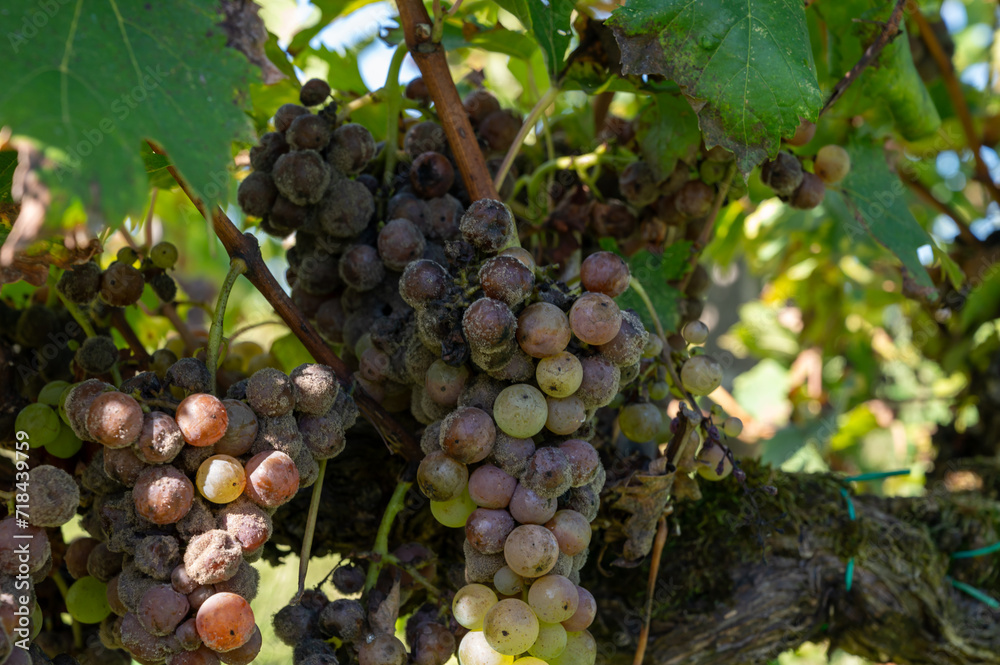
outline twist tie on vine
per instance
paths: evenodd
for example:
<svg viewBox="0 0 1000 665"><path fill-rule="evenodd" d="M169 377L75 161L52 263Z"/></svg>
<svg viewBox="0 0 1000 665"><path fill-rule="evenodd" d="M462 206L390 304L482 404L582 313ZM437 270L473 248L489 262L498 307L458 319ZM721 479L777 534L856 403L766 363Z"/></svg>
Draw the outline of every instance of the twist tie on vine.
<svg viewBox="0 0 1000 665"><path fill-rule="evenodd" d="M951 583L953 587L973 597L982 602L992 609L1000 609L1000 602L984 592L974 587L949 577L945 578ZM958 559L971 558L988 555L993 553L1000 552L1000 541L992 545L973 550L961 551L955 552L950 555L951 560Z"/></svg>
<svg viewBox="0 0 1000 665"><path fill-rule="evenodd" d="M860 482L881 479L888 477L910 475L910 470L896 470L898 471L876 472L866 473L844 478L845 482ZM855 565L855 558L852 557L848 560L845 572L845 587L848 592L852 590ZM847 505L848 514L851 521L856 521L856 512L854 504L850 494L846 488L842 487L839 491L844 498Z"/></svg>

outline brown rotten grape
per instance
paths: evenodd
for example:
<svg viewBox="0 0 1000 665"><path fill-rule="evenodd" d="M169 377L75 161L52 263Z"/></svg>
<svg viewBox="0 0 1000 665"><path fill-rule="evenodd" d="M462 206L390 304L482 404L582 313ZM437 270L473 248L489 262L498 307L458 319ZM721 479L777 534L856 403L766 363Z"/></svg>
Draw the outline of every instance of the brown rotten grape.
<svg viewBox="0 0 1000 665"><path fill-rule="evenodd" d="M399 282L399 293L403 300L412 307L418 308L445 295L450 278L446 269L436 262L428 259L421 259L408 264L404 270Z"/></svg>
<svg viewBox="0 0 1000 665"><path fill-rule="evenodd" d="M276 160L272 173L274 183L281 194L297 205L317 204L322 198L331 179L331 170L319 153L313 150L301 150L284 154Z"/></svg>
<svg viewBox="0 0 1000 665"><path fill-rule="evenodd" d="M801 183L792 195L789 202L794 207L800 209L811 209L816 207L824 200L825 194L825 186L823 180L818 176L812 173L805 172Z"/></svg>
<svg viewBox="0 0 1000 665"><path fill-rule="evenodd" d="M415 157L410 170L410 184L417 195L425 199L429 199L442 196L448 192L454 182L454 169L447 157L437 152L425 152Z"/></svg>
<svg viewBox="0 0 1000 665"><path fill-rule="evenodd" d="M124 307L135 303L141 296L144 285L144 281L141 273L130 265L115 260L102 274L100 294L103 301L114 307Z"/></svg>
<svg viewBox="0 0 1000 665"><path fill-rule="evenodd" d="M317 78L313 78L303 84L299 95L301 103L305 106L316 106L321 104L331 95L331 88L327 82Z"/></svg>
<svg viewBox="0 0 1000 665"><path fill-rule="evenodd" d="M90 405L87 414L87 431L94 440L111 448L121 448L132 445L139 438L143 425L143 416L142 409L134 398L119 392L108 392L97 396Z"/></svg>
<svg viewBox="0 0 1000 665"><path fill-rule="evenodd" d="M154 466L146 469L140 474L132 491L132 496L136 512L154 524L172 524L184 517L191 508L194 496L194 487L190 480L174 467L168 466Z"/></svg>
<svg viewBox="0 0 1000 665"><path fill-rule="evenodd" d="M464 239L481 252L492 254L504 248L512 238L516 237L516 232L513 215L508 207L500 201L489 199L479 199L471 204L462 217L460 223L460 230Z"/></svg>
<svg viewBox="0 0 1000 665"><path fill-rule="evenodd" d="M422 257L426 246L424 235L414 223L406 219L396 219L388 222L379 233L377 243L379 256L386 267L397 272L405 269L408 264Z"/></svg>
<svg viewBox="0 0 1000 665"><path fill-rule="evenodd" d="M780 196L790 196L801 183L803 178L803 169L797 157L787 152L779 152L775 159L764 163L761 168L761 180Z"/></svg>
<svg viewBox="0 0 1000 665"><path fill-rule="evenodd" d="M339 127L333 132L329 154L330 165L342 172L351 175L358 173L374 158L376 151L376 144L370 132L362 125L355 123L347 123Z"/></svg>
<svg viewBox="0 0 1000 665"><path fill-rule="evenodd" d="M466 309L462 319L462 329L467 342L475 349L489 351L503 347L513 341L517 324L517 320L509 307L500 301L489 298L480 298L474 302Z"/></svg>
<svg viewBox="0 0 1000 665"><path fill-rule="evenodd" d="M575 335L582 341L589 344L597 345L606 344L612 341L618 333L622 324L622 314L616 303L609 297L601 293L585 292L574 303L569 314L570 327Z"/></svg>
<svg viewBox="0 0 1000 665"><path fill-rule="evenodd" d="M492 419L486 412L474 407L460 407L448 415L441 424L440 437L440 445L445 454L458 461L467 464L482 461L491 453L496 437L496 428Z"/></svg>
<svg viewBox="0 0 1000 665"><path fill-rule="evenodd" d="M512 256L501 255L489 259L482 264L478 274L481 286L486 296L504 303L510 307L514 307L531 295L534 284L534 272L520 260Z"/></svg>
<svg viewBox="0 0 1000 665"><path fill-rule="evenodd" d="M286 133L286 138L292 150L314 150L321 151L329 142L332 134L329 122L324 116L309 114L295 118Z"/></svg>
<svg viewBox="0 0 1000 665"><path fill-rule="evenodd" d="M601 293L609 297L614 298L622 294L629 287L630 271L628 266L620 256L612 252L600 251L592 254L585 259L581 265L580 271L581 283L586 291Z"/></svg>
<svg viewBox="0 0 1000 665"><path fill-rule="evenodd" d="M245 214L255 217L263 217L269 213L278 195L278 190L269 174L262 171L255 171L247 176L240 184L237 194L237 202Z"/></svg>
<svg viewBox="0 0 1000 665"><path fill-rule="evenodd" d="M697 219L708 215L711 210L715 194L712 187L699 180L693 180L684 184L677 193L675 197L675 205L677 212L687 219Z"/></svg>

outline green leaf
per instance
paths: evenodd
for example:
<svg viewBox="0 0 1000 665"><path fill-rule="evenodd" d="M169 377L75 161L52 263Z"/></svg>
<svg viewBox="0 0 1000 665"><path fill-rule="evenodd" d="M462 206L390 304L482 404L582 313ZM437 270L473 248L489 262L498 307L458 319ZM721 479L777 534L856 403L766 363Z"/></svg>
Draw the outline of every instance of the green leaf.
<svg viewBox="0 0 1000 665"><path fill-rule="evenodd" d="M117 226L129 214L142 210L149 184L139 149L147 139L162 145L195 192L211 205L224 201L233 139L248 131L242 96L254 71L241 53L225 47L225 33L216 25L220 18L216 1L199 0L183 3L123 3L80 0L73 4L53 3L53 11L45 14L36 3L20 0L4 5L11 31L0 43L0 115L18 136L28 137L41 145L57 166L41 173L53 196L49 219L57 218L73 207L82 207L108 225ZM40 29L28 18L33 15L47 18Z"/></svg>
<svg viewBox="0 0 1000 665"><path fill-rule="evenodd" d="M667 283L681 278L688 272L692 242L682 241L665 247L662 256L655 255L645 250L636 253L628 261L631 274L644 288L665 331L676 330L680 322L679 301L684 297L681 292ZM628 289L616 299L621 308L634 310L639 316L648 330L655 330L656 328L648 309L634 289ZM610 251L617 251L616 245Z"/></svg>
<svg viewBox="0 0 1000 665"><path fill-rule="evenodd" d="M298 338L294 334L290 333L275 340L272 344L270 351L281 364L284 371L288 373L301 364L315 362L311 355Z"/></svg>
<svg viewBox="0 0 1000 665"><path fill-rule="evenodd" d="M960 321L962 330L967 331L974 326L981 324L996 317L997 308L1000 304L1000 271L995 264L991 264L983 276L977 277L978 282L970 293L961 309Z"/></svg>
<svg viewBox="0 0 1000 665"><path fill-rule="evenodd" d="M516 17L522 24L525 28L530 30L532 26L532 18L531 11L529 7L530 2L537 0L496 0L496 4Z"/></svg>
<svg viewBox="0 0 1000 665"><path fill-rule="evenodd" d="M13 150L0 151L0 204L8 204L13 203L12 192L11 194L13 174L17 164L17 152Z"/></svg>
<svg viewBox="0 0 1000 665"><path fill-rule="evenodd" d="M907 190L898 177L889 170L882 146L868 136L854 134L849 139L847 149L851 159L851 171L840 185L843 198L854 219L841 220L847 223L847 232L852 236L867 232L880 244L898 257L906 270L919 286L932 288L933 284L926 270L917 258L917 248L932 243L930 237L914 218L907 205Z"/></svg>
<svg viewBox="0 0 1000 665"><path fill-rule="evenodd" d="M497 0L498 5L515 16L534 36L545 55L549 73L554 75L562 69L566 53L572 37L571 29L571 16L575 6L574 0L511 0Z"/></svg>
<svg viewBox="0 0 1000 665"><path fill-rule="evenodd" d="M547 5L540 0L529 0L528 6L531 16L531 28L545 56L550 74L555 75L562 69L566 54L572 35L570 27L571 15L575 7L575 0L549 0Z"/></svg>
<svg viewBox="0 0 1000 665"><path fill-rule="evenodd" d="M695 113L687 103L677 95L667 94L659 94L654 97L654 101L639 115L636 132L637 139L644 158L655 170L658 178L662 180L672 173L679 159L686 159L698 148L701 138Z"/></svg>
<svg viewBox="0 0 1000 665"><path fill-rule="evenodd" d="M627 74L662 75L683 87L697 113L707 146L720 145L733 152L744 175L779 150L781 137L791 137L802 118L815 121L823 100L816 78L803 6L801 0L632 0L614 12L608 22L621 48L623 71Z"/></svg>

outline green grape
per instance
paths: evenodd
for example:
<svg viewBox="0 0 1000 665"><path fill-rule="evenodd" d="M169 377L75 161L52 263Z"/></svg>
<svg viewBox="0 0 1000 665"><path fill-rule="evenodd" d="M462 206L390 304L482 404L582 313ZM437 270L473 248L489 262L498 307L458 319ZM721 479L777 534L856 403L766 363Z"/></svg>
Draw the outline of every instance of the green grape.
<svg viewBox="0 0 1000 665"><path fill-rule="evenodd" d="M743 429L743 423L739 418L733 417L728 417L723 424L723 430L726 436L733 438L738 437L741 433Z"/></svg>
<svg viewBox="0 0 1000 665"><path fill-rule="evenodd" d="M490 646L499 653L512 656L525 652L535 643L539 633L539 624L538 619L531 607L522 600L511 598L500 601L487 611L483 625L483 633Z"/></svg>
<svg viewBox="0 0 1000 665"><path fill-rule="evenodd" d="M548 406L544 394L533 386L526 384L518 384L506 388L499 394L494 403L493 410L494 419L498 427L507 434L516 438L529 438L539 433L543 428L548 418Z"/></svg>
<svg viewBox="0 0 1000 665"><path fill-rule="evenodd" d="M721 406L717 404L713 404L710 410L710 414L714 420L724 420L727 416L726 412Z"/></svg>
<svg viewBox="0 0 1000 665"><path fill-rule="evenodd" d="M683 328L681 332L682 336L687 343L694 345L700 345L705 343L709 334L709 330L706 324L699 320L689 321Z"/></svg>
<svg viewBox="0 0 1000 665"><path fill-rule="evenodd" d="M529 589L528 598L528 603L539 619L547 622L558 623L567 620L573 616L578 609L579 599L579 593L576 585L567 578L561 575L547 575L535 581Z"/></svg>
<svg viewBox="0 0 1000 665"><path fill-rule="evenodd" d="M149 258L156 267L163 269L168 269L173 267L178 259L178 250L172 243L163 241L153 246L149 254Z"/></svg>
<svg viewBox="0 0 1000 665"><path fill-rule="evenodd" d="M536 380L539 386L547 395L558 398L567 397L575 393L582 383L583 375L582 365L575 355L566 351L562 351L558 354L541 359L536 366Z"/></svg>
<svg viewBox="0 0 1000 665"><path fill-rule="evenodd" d="M567 633L564 627L559 623L548 623L539 621L539 635L534 644L527 650L531 655L541 659L546 659L559 656L566 649L567 639ZM523 659L514 663L520 663Z"/></svg>
<svg viewBox="0 0 1000 665"><path fill-rule="evenodd" d="M662 338L655 334L649 334L645 345L642 352L642 358L653 358L657 357L662 353L664 344Z"/></svg>
<svg viewBox="0 0 1000 665"><path fill-rule="evenodd" d="M708 395L722 384L723 372L721 365L712 357L705 355L691 357L685 361L681 369L680 377L684 388L696 396Z"/></svg>
<svg viewBox="0 0 1000 665"><path fill-rule="evenodd" d="M90 575L76 581L68 590L65 600L68 611L73 619L85 624L95 624L100 622L112 612L106 596L106 585Z"/></svg>
<svg viewBox="0 0 1000 665"><path fill-rule="evenodd" d="M706 480L715 481L721 480L731 474L733 468L726 452L720 445L714 444L707 444L699 453L696 459L698 464L697 471L700 476Z"/></svg>
<svg viewBox="0 0 1000 665"><path fill-rule="evenodd" d="M493 584L499 593L510 596L519 594L524 589L524 581L522 577L516 573L508 566L503 566L493 575Z"/></svg>
<svg viewBox="0 0 1000 665"><path fill-rule="evenodd" d="M59 417L51 407L44 404L37 403L26 406L17 416L15 422L15 430L28 433L30 448L36 448L42 446L52 441L58 436L60 429Z"/></svg>
<svg viewBox="0 0 1000 665"><path fill-rule="evenodd" d="M117 251L116 258L118 261L124 264L131 265L138 260L138 255L136 251L128 246L126 246Z"/></svg>
<svg viewBox="0 0 1000 665"><path fill-rule="evenodd" d="M512 665L514 661L513 656L505 655L494 650L486 640L483 631L471 631L464 636L458 648L459 661L461 665Z"/></svg>
<svg viewBox="0 0 1000 665"><path fill-rule="evenodd" d="M619 413L619 423L622 433L629 439L636 442L645 442L653 438L659 430L662 422L662 413L658 407L650 403L637 403L627 405Z"/></svg>
<svg viewBox="0 0 1000 665"><path fill-rule="evenodd" d="M60 423L61 427L58 436L44 446L46 450L55 457L63 459L68 459L77 453L81 448L83 443L75 434L69 426L64 423Z"/></svg>
<svg viewBox="0 0 1000 665"><path fill-rule="evenodd" d="M54 407L58 407L62 393L70 386L69 382L57 380L48 383L40 390L38 397L38 403Z"/></svg>
<svg viewBox="0 0 1000 665"><path fill-rule="evenodd" d="M477 506L473 501L466 487L460 495L447 501L431 501L430 506L432 514L439 523L450 528L459 528L464 527L469 517L475 510Z"/></svg>
<svg viewBox="0 0 1000 665"><path fill-rule="evenodd" d="M650 400L657 401L665 399L670 395L670 385L663 381L657 381L650 386L649 391Z"/></svg>
<svg viewBox="0 0 1000 665"><path fill-rule="evenodd" d="M596 662L597 650L596 641L588 631L567 632L567 644L565 650L558 656L548 660L549 665L592 665Z"/></svg>
<svg viewBox="0 0 1000 665"><path fill-rule="evenodd" d="M545 661L540 658L531 656L520 658L514 661L513 665L548 665Z"/></svg>
<svg viewBox="0 0 1000 665"><path fill-rule="evenodd" d="M498 599L496 593L488 587L482 584L469 584L459 589L452 600L452 610L455 620L462 626L471 630L482 630L484 619L488 610L498 603Z"/></svg>
<svg viewBox="0 0 1000 665"><path fill-rule="evenodd" d="M65 387L59 396L58 405L58 414L60 419L67 425L71 425L68 415L65 410L65 403L69 394L76 385L79 385L76 382Z"/></svg>

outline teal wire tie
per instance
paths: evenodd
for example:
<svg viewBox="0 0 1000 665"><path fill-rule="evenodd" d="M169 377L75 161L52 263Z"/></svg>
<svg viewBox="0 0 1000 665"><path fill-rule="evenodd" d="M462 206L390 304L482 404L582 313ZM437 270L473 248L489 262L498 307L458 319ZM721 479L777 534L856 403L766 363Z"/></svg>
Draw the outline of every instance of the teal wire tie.
<svg viewBox="0 0 1000 665"><path fill-rule="evenodd" d="M988 555L996 552L1000 552L1000 542L980 549L955 552L951 554L951 559L956 559L971 558Z"/></svg>
<svg viewBox="0 0 1000 665"><path fill-rule="evenodd" d="M896 471L876 472L866 473L844 478L847 482L859 482L882 479L890 477L910 475L911 471L909 470L898 470Z"/></svg>
<svg viewBox="0 0 1000 665"><path fill-rule="evenodd" d="M982 602L992 609L1000 609L1000 602L978 589L969 585L949 577L945 578L957 589Z"/></svg>
<svg viewBox="0 0 1000 665"><path fill-rule="evenodd" d="M875 472L866 473L844 478L848 482L859 482L882 479L890 477L909 475L911 470L896 470L898 471ZM845 573L845 587L848 592L852 590L855 565L855 558L851 557L848 561ZM846 502L849 516L851 521L856 521L856 510L850 494L847 489L842 487L840 491Z"/></svg>

